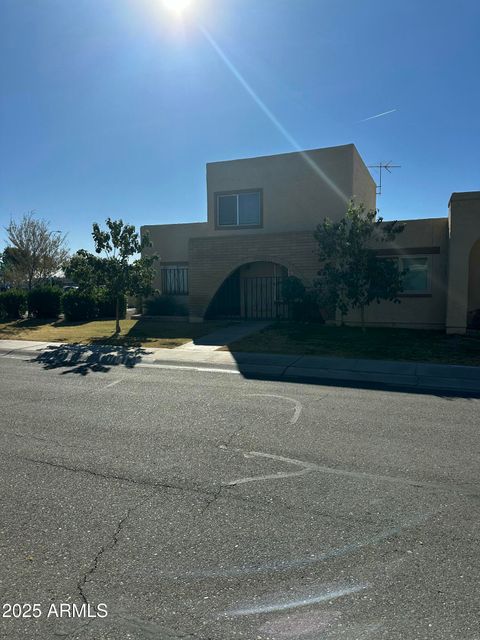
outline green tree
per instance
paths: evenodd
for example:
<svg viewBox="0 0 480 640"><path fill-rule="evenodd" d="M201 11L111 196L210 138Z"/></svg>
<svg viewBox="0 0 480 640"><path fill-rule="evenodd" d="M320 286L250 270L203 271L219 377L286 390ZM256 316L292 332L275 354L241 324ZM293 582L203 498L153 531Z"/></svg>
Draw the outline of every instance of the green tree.
<svg viewBox="0 0 480 640"><path fill-rule="evenodd" d="M363 205L356 205L351 202L345 215L339 222L333 222L327 218L318 225L314 235L317 240L321 265L315 285L320 303L335 312L339 310L342 317L351 309L360 308L362 330L365 330L365 308L373 301L387 300L398 302L398 293L402 291L403 274L398 267L398 261L378 256L379 243L394 240L405 227L396 221L386 222L374 211L366 211Z"/></svg>
<svg viewBox="0 0 480 640"><path fill-rule="evenodd" d="M50 230L48 221L34 217L34 211L24 215L18 223L12 219L6 229L7 233L8 269L10 276L16 283L25 284L30 290L34 284L43 283L56 274L61 268L68 256L68 250L66 244L66 235L59 232Z"/></svg>
<svg viewBox="0 0 480 640"><path fill-rule="evenodd" d="M101 230L98 224L94 222L92 234L96 254L104 254L103 256L95 255L83 249L79 250L69 261L65 266L65 274L75 282L81 290L87 291L99 287L104 287L116 301L116 334L120 334L119 302L122 296L129 295L150 295L154 292L152 285L154 274L154 263L158 256L144 256L132 261L133 256L142 252L144 248L151 245L148 236L140 237L133 225L124 224L122 220L113 221L109 217L106 221L107 230Z"/></svg>
<svg viewBox="0 0 480 640"><path fill-rule="evenodd" d="M11 286L22 285L24 281L23 273L20 273L19 265L22 264L24 260L22 252L15 248L10 246L7 246L0 255L0 278L2 286Z"/></svg>

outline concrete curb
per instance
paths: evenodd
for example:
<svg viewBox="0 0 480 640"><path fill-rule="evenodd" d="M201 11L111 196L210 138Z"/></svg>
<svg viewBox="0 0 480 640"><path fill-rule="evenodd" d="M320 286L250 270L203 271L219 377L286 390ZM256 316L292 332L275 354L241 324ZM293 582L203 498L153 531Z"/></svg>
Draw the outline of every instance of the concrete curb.
<svg viewBox="0 0 480 640"><path fill-rule="evenodd" d="M444 392L480 396L480 367L468 366L325 357L220 351L213 351L149 348L145 346L144 353L137 357L141 364L156 366L162 365L188 367L194 369L236 371L247 377L259 377L290 380L300 380L308 382L346 383L370 386L393 387L407 389ZM112 352L127 353L127 349L103 345L95 346L9 340L0 340L0 357L28 356L39 357L42 353L54 355L55 349L61 350L63 359L70 349L73 353L82 350L81 358L76 364L86 360L92 354L98 354L98 359L112 364Z"/></svg>

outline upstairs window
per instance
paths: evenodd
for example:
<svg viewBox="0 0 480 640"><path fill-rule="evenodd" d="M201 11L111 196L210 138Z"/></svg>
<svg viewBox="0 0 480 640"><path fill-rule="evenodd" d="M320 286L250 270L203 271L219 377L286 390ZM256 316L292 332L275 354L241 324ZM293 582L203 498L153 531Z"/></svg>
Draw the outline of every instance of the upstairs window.
<svg viewBox="0 0 480 640"><path fill-rule="evenodd" d="M222 194L216 195L216 215L217 227L256 227L261 226L261 191L246 191L246 192Z"/></svg>

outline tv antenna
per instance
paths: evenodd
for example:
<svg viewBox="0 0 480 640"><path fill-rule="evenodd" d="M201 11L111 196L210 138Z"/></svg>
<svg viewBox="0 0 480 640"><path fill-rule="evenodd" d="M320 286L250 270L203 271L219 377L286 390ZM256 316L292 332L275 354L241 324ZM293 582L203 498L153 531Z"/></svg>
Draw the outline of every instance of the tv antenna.
<svg viewBox="0 0 480 640"><path fill-rule="evenodd" d="M384 162L381 161L379 164L373 165L368 165L369 168L375 168L379 170L379 181L377 187L376 194L381 196L382 192L382 171L384 170L390 173L393 168L400 168L401 165L392 164L392 161Z"/></svg>

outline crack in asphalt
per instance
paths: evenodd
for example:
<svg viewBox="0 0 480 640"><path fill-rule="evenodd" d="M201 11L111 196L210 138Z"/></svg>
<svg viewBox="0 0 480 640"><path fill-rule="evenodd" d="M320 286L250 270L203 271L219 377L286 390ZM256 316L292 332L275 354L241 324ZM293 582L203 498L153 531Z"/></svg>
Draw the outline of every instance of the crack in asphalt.
<svg viewBox="0 0 480 640"><path fill-rule="evenodd" d="M133 513L140 509L157 494L153 493L148 496L134 507L128 508L123 517L119 521L116 528L111 537L111 542L107 545L102 545L94 558L90 567L77 583L78 592L83 602L87 605L90 603L85 593L85 587L87 582L91 581L91 578L96 571L99 563L104 553L116 547L118 543L120 534L126 523Z"/></svg>
<svg viewBox="0 0 480 640"><path fill-rule="evenodd" d="M202 495L210 495L215 497L216 493L207 490L185 485L154 481L144 480L139 480L120 475L103 473L90 469L77 467L73 467L59 463L33 458L22 456L15 454L11 454L16 458L25 461L48 466L76 473L81 473L95 477L129 483L131 484L161 489L166 489L196 493Z"/></svg>
<svg viewBox="0 0 480 640"><path fill-rule="evenodd" d="M239 428L240 429L235 430L222 442L217 445L221 448L223 448L227 449L231 445L232 441L236 438L250 425L244 424L244 425Z"/></svg>
<svg viewBox="0 0 480 640"><path fill-rule="evenodd" d="M221 494L224 487L223 485L220 485L216 492L212 493L213 494L208 494L208 498L206 504L200 511L200 515L203 515L210 507L213 504L219 499Z"/></svg>
<svg viewBox="0 0 480 640"><path fill-rule="evenodd" d="M51 467L51 468L58 469L75 473L81 473L86 475L103 479L124 482L136 486L143 486L161 490L163 489L190 493L204 497L210 498L205 506L200 512L202 514L206 511L208 507L218 499L222 493L224 489L229 489L228 485L221 485L218 489L211 491L194 486L189 486L186 484L174 484L170 483L135 479L123 476L112 474L107 474L84 468L72 467L62 464L44 460L21 456L12 452L10 455L20 460ZM251 504L269 505L265 501L256 499L249 496L245 496L228 492L222 494L232 500L252 505ZM0 455L6 455L2 452ZM232 451L236 452L236 448Z"/></svg>

